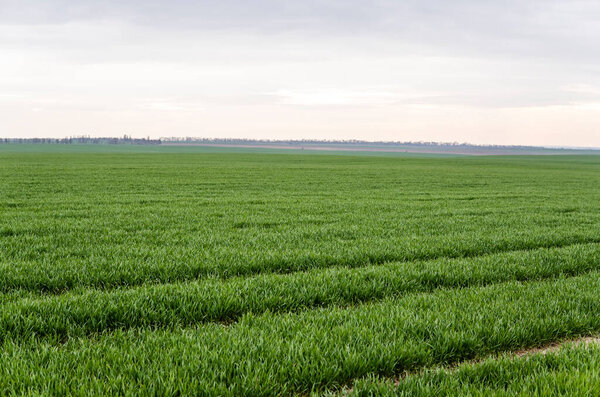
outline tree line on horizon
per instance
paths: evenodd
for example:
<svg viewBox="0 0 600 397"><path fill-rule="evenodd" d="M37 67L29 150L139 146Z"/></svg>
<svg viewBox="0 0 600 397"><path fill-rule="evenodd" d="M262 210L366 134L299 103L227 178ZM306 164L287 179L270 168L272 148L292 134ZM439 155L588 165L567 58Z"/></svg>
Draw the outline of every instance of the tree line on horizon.
<svg viewBox="0 0 600 397"><path fill-rule="evenodd" d="M176 144L279 144L297 145L316 144L332 145L336 144L370 146L376 145L395 146L417 146L440 147L474 147L503 148L534 148L534 146L506 145L479 145L466 143L452 142L444 142L422 141L414 142L408 141L404 142L400 141L375 141L353 140L317 140L313 139L291 140L252 139L240 138L209 138L187 137L164 137L153 139L149 137L143 138L135 138L129 135L125 135L121 137L101 137L79 136L60 138L39 137L29 138L0 138L0 143L5 144L118 144L134 144L143 145Z"/></svg>

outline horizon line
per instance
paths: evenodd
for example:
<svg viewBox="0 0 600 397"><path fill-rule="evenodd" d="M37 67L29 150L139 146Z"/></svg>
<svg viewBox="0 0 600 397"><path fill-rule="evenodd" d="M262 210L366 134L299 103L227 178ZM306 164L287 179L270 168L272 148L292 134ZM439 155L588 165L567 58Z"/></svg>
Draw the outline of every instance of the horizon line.
<svg viewBox="0 0 600 397"><path fill-rule="evenodd" d="M179 144L194 143L227 143L236 142L270 144L323 144L327 145L336 144L355 145L359 144L370 145L381 144L385 145L438 146L492 148L512 148L560 150L600 150L600 147L588 146L562 146L526 145L480 144L466 142L420 141L367 140L357 139L280 139L258 138L216 138L200 137L178 136L153 138L147 137L135 137L125 134L121 136L101 136L95 137L87 135L67 136L61 138L55 137L0 137L0 143L8 144L15 143L63 144L74 143L91 144L112 143L98 141L110 141L114 144L135 142L141 144L145 142L164 143L175 142Z"/></svg>

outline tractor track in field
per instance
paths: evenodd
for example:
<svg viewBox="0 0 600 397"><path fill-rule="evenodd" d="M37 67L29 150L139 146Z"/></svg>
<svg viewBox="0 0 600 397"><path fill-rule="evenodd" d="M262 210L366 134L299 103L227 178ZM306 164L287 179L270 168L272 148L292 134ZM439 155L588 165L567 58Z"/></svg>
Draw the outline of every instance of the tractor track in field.
<svg viewBox="0 0 600 397"><path fill-rule="evenodd" d="M556 352L563 348L594 345L600 345L600 335L593 336L583 336L571 339L565 339L549 343L545 345L533 347L494 353L474 359L461 361L446 365L422 368L417 370L404 372L400 376L387 378L392 381L394 386L398 386L406 379L410 377L417 376L427 371L433 371L440 370L451 374L458 370L460 366L481 363L487 360L497 358L509 358L513 359L538 355L544 355ZM348 386L339 391L337 394L343 396L352 394L353 390L353 386Z"/></svg>

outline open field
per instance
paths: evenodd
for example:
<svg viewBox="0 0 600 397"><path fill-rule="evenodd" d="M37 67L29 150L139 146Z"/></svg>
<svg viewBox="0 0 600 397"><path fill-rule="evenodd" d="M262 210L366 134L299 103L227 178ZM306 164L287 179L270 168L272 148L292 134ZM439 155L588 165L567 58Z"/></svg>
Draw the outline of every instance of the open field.
<svg viewBox="0 0 600 397"><path fill-rule="evenodd" d="M18 145L0 145L0 394L20 393L256 395L326 393L425 395L547 393L594 395L600 390L598 347L575 346L544 355L514 358L506 353L600 333L600 156L506 156L478 157L405 154L313 153L235 148ZM439 368L457 366L452 372Z"/></svg>

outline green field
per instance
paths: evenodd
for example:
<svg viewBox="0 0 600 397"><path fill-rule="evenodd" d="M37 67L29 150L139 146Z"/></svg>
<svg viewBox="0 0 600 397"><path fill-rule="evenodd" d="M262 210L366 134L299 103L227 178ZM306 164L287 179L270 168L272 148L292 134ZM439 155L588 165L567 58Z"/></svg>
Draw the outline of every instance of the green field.
<svg viewBox="0 0 600 397"><path fill-rule="evenodd" d="M596 347L566 348L552 354L514 359L504 353L600 333L600 156L462 156L310 152L221 148L69 145L0 145L0 394L37 394L268 395L353 393L358 395L557 394L599 394L600 352ZM442 368L457 365L453 372Z"/></svg>

